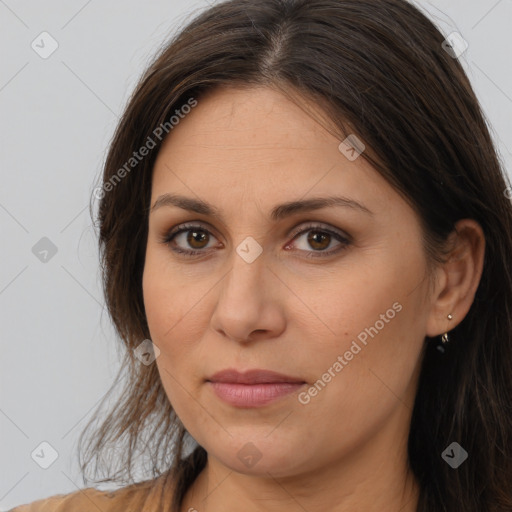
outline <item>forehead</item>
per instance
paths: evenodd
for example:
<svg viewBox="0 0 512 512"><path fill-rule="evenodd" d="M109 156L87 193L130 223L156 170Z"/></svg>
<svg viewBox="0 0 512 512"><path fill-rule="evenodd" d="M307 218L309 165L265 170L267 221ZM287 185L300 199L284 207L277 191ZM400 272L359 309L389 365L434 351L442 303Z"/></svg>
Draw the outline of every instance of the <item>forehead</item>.
<svg viewBox="0 0 512 512"><path fill-rule="evenodd" d="M248 157L259 158L300 157L304 157L306 151L316 152L320 144L325 147L334 146L333 155L337 155L338 140L294 102L274 89L263 87L257 87L249 89L223 88L214 90L198 100L198 105L175 126L163 144L162 153L176 152L185 153L190 146L202 156L215 152L225 160L244 160ZM308 106L321 116L321 110L309 101ZM252 159L245 164L250 165Z"/></svg>
<svg viewBox="0 0 512 512"><path fill-rule="evenodd" d="M401 201L398 195L363 157L350 161L339 149L341 140L330 132L322 120L327 118L321 108L309 102L306 111L293 101L274 89L262 87L248 89L224 88L215 90L198 99L198 105L176 125L165 140L160 150L154 167L152 185L152 205L158 195L171 191L207 199L209 203L239 204L240 200L264 203L267 199L270 203L328 194L342 194L360 202L371 201L374 210L390 201Z"/></svg>

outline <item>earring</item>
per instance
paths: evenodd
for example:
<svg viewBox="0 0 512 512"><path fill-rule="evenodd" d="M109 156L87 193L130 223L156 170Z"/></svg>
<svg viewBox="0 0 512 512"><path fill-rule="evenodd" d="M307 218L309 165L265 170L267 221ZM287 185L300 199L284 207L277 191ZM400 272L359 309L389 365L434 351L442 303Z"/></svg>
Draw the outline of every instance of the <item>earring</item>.
<svg viewBox="0 0 512 512"><path fill-rule="evenodd" d="M448 343L449 341L449 339L448 332L447 332L443 334L441 340L442 338L442 343ZM452 320L453 318L454 317L450 314L448 314L447 318L449 319L447 320Z"/></svg>

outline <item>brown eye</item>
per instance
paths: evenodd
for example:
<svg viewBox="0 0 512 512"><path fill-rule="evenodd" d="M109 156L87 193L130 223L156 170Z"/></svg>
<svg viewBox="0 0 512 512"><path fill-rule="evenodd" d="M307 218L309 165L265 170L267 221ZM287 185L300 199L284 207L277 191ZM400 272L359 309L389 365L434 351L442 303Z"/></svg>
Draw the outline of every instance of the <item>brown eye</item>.
<svg viewBox="0 0 512 512"><path fill-rule="evenodd" d="M338 253L349 246L351 242L348 238L339 233L323 228L317 225L308 225L304 230L295 233L292 244L287 244L286 248L297 244L296 240L300 240L304 234L308 234L307 238L303 244L305 247L299 249L299 253L305 253L305 257L309 258L318 257L327 257ZM170 247L172 251L187 256L203 255L207 253L208 245L212 238L216 239L209 230L198 225L182 225L173 230L160 241ZM327 250L333 241L338 241L338 246L333 249Z"/></svg>
<svg viewBox="0 0 512 512"><path fill-rule="evenodd" d="M325 229L321 226L315 224L308 225L294 236L292 245L298 247L301 252L306 253L306 257L310 258L315 257L327 257L339 252L350 245L350 240L345 236L340 233L334 232L329 229ZM338 241L338 246L331 250L327 250L333 241ZM306 233L307 235L302 244L297 243Z"/></svg>
<svg viewBox="0 0 512 512"><path fill-rule="evenodd" d="M187 230L188 235L186 241L192 248L197 249L202 249L206 246L203 245L205 240L208 241L208 236L206 231L202 230Z"/></svg>
<svg viewBox="0 0 512 512"><path fill-rule="evenodd" d="M169 246L174 252L189 255L197 255L207 252L208 244L212 235L209 230L197 225L182 225L179 228L172 231L161 240L161 242Z"/></svg>
<svg viewBox="0 0 512 512"><path fill-rule="evenodd" d="M313 248L318 250L322 250L326 249L329 245L331 238L331 234L326 234L320 231L310 231L307 238L308 242Z"/></svg>

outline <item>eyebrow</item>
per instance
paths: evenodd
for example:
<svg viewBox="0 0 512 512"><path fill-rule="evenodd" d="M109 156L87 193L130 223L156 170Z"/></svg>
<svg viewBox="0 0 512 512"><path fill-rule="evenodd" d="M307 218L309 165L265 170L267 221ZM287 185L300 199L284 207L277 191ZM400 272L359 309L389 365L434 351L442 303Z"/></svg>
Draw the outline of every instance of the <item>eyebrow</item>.
<svg viewBox="0 0 512 512"><path fill-rule="evenodd" d="M293 215L297 213L312 211L328 207L337 206L346 207L363 212L370 215L374 214L366 206L346 197L338 196L331 196L327 197L320 197L303 200L297 200L288 202L275 206L272 210L270 216L271 220L275 222ZM167 193L158 197L151 208L152 212L164 206L174 206L179 208L197 213L222 219L221 211L212 205L204 201L180 195Z"/></svg>

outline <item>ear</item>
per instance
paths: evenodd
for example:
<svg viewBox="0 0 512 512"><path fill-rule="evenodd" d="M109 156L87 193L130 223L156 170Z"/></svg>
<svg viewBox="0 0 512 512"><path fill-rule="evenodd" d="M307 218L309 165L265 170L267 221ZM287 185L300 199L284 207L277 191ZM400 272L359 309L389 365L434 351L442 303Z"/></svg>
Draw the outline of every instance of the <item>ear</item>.
<svg viewBox="0 0 512 512"><path fill-rule="evenodd" d="M452 249L446 263L440 264L436 270L436 283L435 290L430 299L431 307L427 322L426 336L434 337L449 331L455 327L464 319L472 304L482 275L485 250L485 236L479 223L472 219L464 219L457 222L454 231L450 234L449 243ZM453 320L448 320L449 313L453 316Z"/></svg>

